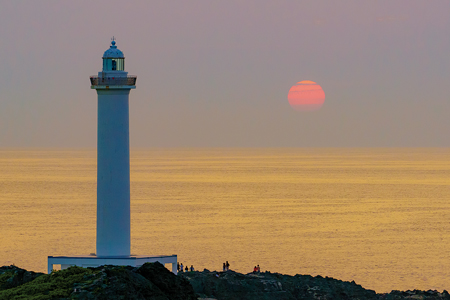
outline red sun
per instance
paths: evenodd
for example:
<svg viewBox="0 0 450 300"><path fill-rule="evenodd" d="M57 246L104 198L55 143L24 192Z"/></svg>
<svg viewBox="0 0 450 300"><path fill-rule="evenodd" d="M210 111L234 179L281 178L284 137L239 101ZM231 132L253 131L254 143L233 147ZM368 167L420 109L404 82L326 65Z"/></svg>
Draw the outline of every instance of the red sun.
<svg viewBox="0 0 450 300"><path fill-rule="evenodd" d="M315 82L306 80L295 83L297 85L292 86L288 94L288 101L292 108L298 111L310 111L317 110L321 108L324 102L325 98L325 94L323 90L320 85Z"/></svg>

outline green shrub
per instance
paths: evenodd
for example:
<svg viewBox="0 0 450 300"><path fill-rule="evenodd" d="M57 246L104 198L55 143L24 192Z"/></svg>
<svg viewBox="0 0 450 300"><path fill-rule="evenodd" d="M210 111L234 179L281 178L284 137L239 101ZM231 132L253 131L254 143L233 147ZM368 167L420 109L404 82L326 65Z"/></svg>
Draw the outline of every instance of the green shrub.
<svg viewBox="0 0 450 300"><path fill-rule="evenodd" d="M68 298L73 291L75 283L84 282L84 278L94 275L94 270L78 267L70 267L67 269L50 273L52 274L47 274L40 276L34 280L14 288L11 288L6 290L0 291L0 299L15 299L13 300L23 299L44 300L51 299ZM3 280L8 279L5 273L0 276L0 285Z"/></svg>

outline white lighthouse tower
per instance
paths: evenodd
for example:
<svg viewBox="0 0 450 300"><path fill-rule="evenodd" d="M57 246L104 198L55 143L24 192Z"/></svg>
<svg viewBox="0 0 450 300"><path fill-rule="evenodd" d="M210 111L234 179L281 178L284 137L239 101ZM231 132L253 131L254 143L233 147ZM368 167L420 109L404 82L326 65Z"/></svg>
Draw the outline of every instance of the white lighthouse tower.
<svg viewBox="0 0 450 300"><path fill-rule="evenodd" d="M116 42L113 37L110 48L104 52L102 72L98 72L98 76L90 76L91 89L95 89L98 95L97 158L97 228L96 255L71 257L63 256L48 256L48 273L52 271L53 265L60 264L62 270L72 265L91 267L108 264L113 265L124 265L139 266L147 262L172 263L172 271L176 273L177 255L165 256L130 256L130 162L129 139L129 98L130 90L136 88L136 76L129 76L125 69L125 58L122 52L116 47Z"/></svg>
<svg viewBox="0 0 450 300"><path fill-rule="evenodd" d="M128 76L124 69L124 55L117 47L114 39L109 49L103 53L103 70L96 76L91 77L91 88L96 89L98 96L98 129L97 154L97 256L130 256L130 168L129 145L129 94L131 89L135 89L136 76Z"/></svg>

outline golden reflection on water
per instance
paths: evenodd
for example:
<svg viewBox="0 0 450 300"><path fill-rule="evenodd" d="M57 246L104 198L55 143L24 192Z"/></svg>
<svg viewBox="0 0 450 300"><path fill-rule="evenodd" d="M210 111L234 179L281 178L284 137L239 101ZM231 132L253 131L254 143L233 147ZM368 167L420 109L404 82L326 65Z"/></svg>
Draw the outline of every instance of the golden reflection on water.
<svg viewBox="0 0 450 300"><path fill-rule="evenodd" d="M449 277L450 157L450 149L260 149L136 149L131 152L131 206L132 253L143 255L178 254L179 261L199 269L220 270L223 262L229 260L232 269L244 273L251 272L257 263L264 270L289 274L306 274L328 276L357 283L381 293L395 289L449 289ZM80 255L95 252L96 182L96 150L54 150L0 149L0 265L15 264L26 269L45 272L47 255Z"/></svg>

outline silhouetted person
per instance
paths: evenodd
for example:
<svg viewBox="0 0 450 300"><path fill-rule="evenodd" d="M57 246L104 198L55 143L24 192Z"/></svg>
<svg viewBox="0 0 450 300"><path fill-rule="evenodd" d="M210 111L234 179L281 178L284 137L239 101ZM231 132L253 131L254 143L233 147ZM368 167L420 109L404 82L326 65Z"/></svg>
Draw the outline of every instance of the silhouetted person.
<svg viewBox="0 0 450 300"><path fill-rule="evenodd" d="M180 269L180 264L181 263L177 262L177 270L179 273Z"/></svg>
<svg viewBox="0 0 450 300"><path fill-rule="evenodd" d="M183 272L184 271L183 266L183 265L181 262L180 267L180 272Z"/></svg>
<svg viewBox="0 0 450 300"><path fill-rule="evenodd" d="M186 266L185 271L188 272L188 266Z"/></svg>
<svg viewBox="0 0 450 300"><path fill-rule="evenodd" d="M226 262L226 270L228 271L229 270L229 266L230 266L227 260Z"/></svg>
<svg viewBox="0 0 450 300"><path fill-rule="evenodd" d="M225 273L226 269L226 265L227 264L223 263L223 270Z"/></svg>
<svg viewBox="0 0 450 300"><path fill-rule="evenodd" d="M194 269L193 265L191 265L190 270L192 273L194 270Z"/></svg>

